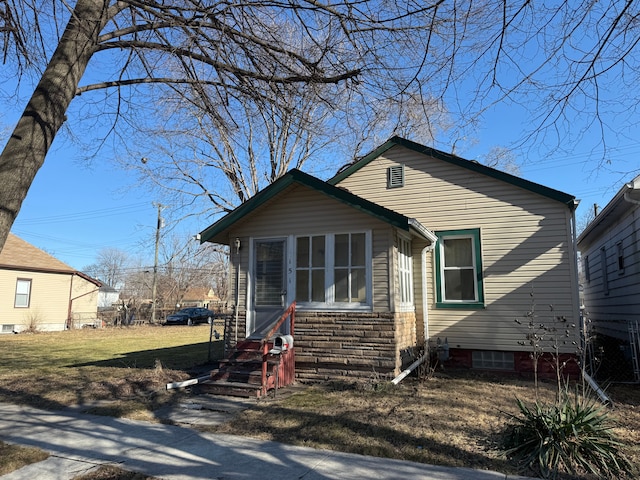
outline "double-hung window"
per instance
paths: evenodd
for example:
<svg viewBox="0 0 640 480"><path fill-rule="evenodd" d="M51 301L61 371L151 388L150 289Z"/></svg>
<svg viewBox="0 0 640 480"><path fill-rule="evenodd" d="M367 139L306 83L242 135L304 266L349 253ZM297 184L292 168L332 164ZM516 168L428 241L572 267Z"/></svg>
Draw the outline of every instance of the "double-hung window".
<svg viewBox="0 0 640 480"><path fill-rule="evenodd" d="M15 308L27 308L30 306L31 286L31 279L17 279L16 287L15 302L14 304Z"/></svg>
<svg viewBox="0 0 640 480"><path fill-rule="evenodd" d="M398 237L398 263L399 285L400 304L401 308L408 308L413 307L414 300L413 291L412 256L411 258L411 242L407 239L403 237Z"/></svg>
<svg viewBox="0 0 640 480"><path fill-rule="evenodd" d="M368 307L371 303L371 237L369 232L358 232L296 237L296 280L296 302L302 307L347 308Z"/></svg>
<svg viewBox="0 0 640 480"><path fill-rule="evenodd" d="M467 229L436 232L438 239L436 254L436 266L437 306L443 308L484 308L480 235L480 229Z"/></svg>

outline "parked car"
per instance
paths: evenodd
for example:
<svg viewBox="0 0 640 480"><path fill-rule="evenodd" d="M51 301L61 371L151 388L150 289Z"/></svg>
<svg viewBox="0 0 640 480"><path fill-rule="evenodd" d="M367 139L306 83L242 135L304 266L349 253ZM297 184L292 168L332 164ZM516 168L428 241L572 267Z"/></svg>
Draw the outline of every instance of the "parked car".
<svg viewBox="0 0 640 480"><path fill-rule="evenodd" d="M167 316L165 324L170 325L176 324L193 325L199 323L211 323L215 315L213 311L200 307L191 307L182 309L177 312Z"/></svg>

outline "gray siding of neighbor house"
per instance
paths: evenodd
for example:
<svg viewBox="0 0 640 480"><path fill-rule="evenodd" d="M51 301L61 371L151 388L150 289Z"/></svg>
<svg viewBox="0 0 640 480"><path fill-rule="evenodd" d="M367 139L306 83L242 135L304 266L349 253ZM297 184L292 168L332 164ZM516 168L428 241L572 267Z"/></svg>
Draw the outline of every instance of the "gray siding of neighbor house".
<svg viewBox="0 0 640 480"><path fill-rule="evenodd" d="M514 351L523 349L517 342L524 340L526 327L517 325L514 319L524 317L534 302L539 322L548 322L555 316L563 316L571 323L578 324L578 290L573 241L571 231L572 212L565 204L485 175L418 153L400 146L395 146L337 184L353 193L411 218L415 218L431 231L479 228L481 233L485 309L476 310L440 309L435 306L435 291L433 254L429 254L427 261L427 293L429 333L431 338L447 338L452 348ZM387 168L399 164L405 167L405 185L400 188L386 188ZM423 328L422 291L415 288L419 333ZM419 257L414 267L415 287L421 285ZM572 333L577 336L577 328Z"/></svg>
<svg viewBox="0 0 640 480"><path fill-rule="evenodd" d="M629 203L627 213L596 238L581 242L580 246L583 262L587 259L589 270L584 282L584 300L587 318L590 319L597 332L620 339L628 340L628 321L640 321L640 251L638 246L640 238L640 207ZM622 247L623 269L619 269L618 248L619 243ZM604 249L605 263L603 264L602 249ZM606 287L603 273L606 268Z"/></svg>

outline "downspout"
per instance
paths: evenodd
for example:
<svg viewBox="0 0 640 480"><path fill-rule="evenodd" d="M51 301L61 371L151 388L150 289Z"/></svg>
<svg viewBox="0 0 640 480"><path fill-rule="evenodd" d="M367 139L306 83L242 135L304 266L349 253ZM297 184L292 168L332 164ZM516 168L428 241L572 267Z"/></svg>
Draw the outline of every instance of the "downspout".
<svg viewBox="0 0 640 480"><path fill-rule="evenodd" d="M427 253L433 250L436 242L433 242L421 250L421 279L423 295L423 316L424 332L425 350L422 356L414 362L411 365L392 380L392 384L397 385L416 368L426 360L429 358L428 345L429 338L428 319L428 299L427 290L426 265Z"/></svg>
<svg viewBox="0 0 640 480"><path fill-rule="evenodd" d="M428 348L428 343L430 338L429 333L429 325L428 302L427 270L426 269L427 254L433 250L435 246L435 242L432 242L431 244L422 249L421 256L421 276L423 295L423 320L424 330L425 352L426 355Z"/></svg>
<svg viewBox="0 0 640 480"><path fill-rule="evenodd" d="M424 335L425 349L424 354L396 377L392 380L392 384L397 385L416 368L426 360L429 358L428 345L429 338L428 317L428 297L427 274L426 265L427 253L433 250L437 241L437 237L429 231L424 231L420 229L424 236L429 239L431 243L423 248L421 252L421 280L423 296L422 294L423 316ZM409 223L413 226L417 226L411 219Z"/></svg>
<svg viewBox="0 0 640 480"><path fill-rule="evenodd" d="M239 254L241 244L239 238L236 238L234 244L236 252L237 259L236 272L236 294L235 317L235 330L234 328L235 341L234 348L238 341L238 331L239 311L240 297L239 293L240 283L240 270L241 258Z"/></svg>

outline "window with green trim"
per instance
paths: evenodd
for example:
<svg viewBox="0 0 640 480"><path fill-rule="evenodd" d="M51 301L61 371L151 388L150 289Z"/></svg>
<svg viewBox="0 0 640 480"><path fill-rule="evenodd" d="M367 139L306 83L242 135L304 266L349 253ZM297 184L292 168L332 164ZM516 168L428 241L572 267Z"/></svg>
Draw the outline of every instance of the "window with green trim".
<svg viewBox="0 0 640 480"><path fill-rule="evenodd" d="M484 308L480 235L480 229L465 229L436 232L438 239L436 251L436 266L437 306L443 308Z"/></svg>

